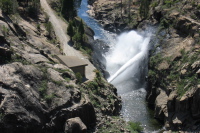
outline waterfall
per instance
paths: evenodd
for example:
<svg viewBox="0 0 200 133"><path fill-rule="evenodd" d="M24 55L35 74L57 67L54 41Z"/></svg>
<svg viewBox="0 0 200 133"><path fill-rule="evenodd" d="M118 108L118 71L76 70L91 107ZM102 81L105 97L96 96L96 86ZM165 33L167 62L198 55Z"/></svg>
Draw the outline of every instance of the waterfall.
<svg viewBox="0 0 200 133"><path fill-rule="evenodd" d="M148 132L154 130L154 128L149 120L151 119L148 112L148 109L145 104L146 89L145 91L146 84L145 77L147 76L148 68L148 55L150 38L151 34L148 33L140 34L135 31L131 31L122 34L117 37L116 45L113 45L109 51L105 56L106 60L106 69L111 76L108 78L108 82L111 82L117 89L119 94L123 100L121 114L123 118L127 121L137 121L141 123L147 133Z"/></svg>
<svg viewBox="0 0 200 133"><path fill-rule="evenodd" d="M108 80L108 82L111 82L117 78L118 78L118 83L120 79L121 80L123 81L131 77L137 77L138 79L143 77L144 79L146 75L144 75L146 71L147 67L147 62L148 46L150 39L150 37L143 37L136 32L135 31L131 31L127 33L124 33L118 37L118 39L117 43L113 48L110 53L109 52L106 58L107 60L107 70L110 72L111 76ZM125 76L118 76L125 72L129 74L122 74Z"/></svg>

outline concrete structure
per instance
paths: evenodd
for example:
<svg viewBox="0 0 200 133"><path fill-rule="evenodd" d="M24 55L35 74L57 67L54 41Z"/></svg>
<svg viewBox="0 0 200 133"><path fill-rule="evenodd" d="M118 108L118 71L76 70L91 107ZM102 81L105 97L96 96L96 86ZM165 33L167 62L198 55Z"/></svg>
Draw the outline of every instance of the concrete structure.
<svg viewBox="0 0 200 133"><path fill-rule="evenodd" d="M89 65L85 62L83 62L85 61L74 56L68 56L60 55L56 55L56 57L60 62L61 63L67 66L75 73L80 73L84 78L85 76L85 66Z"/></svg>

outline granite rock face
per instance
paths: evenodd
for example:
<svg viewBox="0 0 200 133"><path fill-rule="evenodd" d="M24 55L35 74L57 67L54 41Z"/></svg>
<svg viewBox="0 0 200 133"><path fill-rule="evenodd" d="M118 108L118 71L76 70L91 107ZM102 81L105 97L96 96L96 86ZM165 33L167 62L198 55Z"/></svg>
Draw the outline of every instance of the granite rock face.
<svg viewBox="0 0 200 133"><path fill-rule="evenodd" d="M116 88L108 83L102 77L102 82L99 82L97 88L101 87L103 88L102 95L94 94L93 96L97 97L105 103L106 110L99 116L97 116L98 111L102 112L99 108L95 108L90 94L85 91L91 91L89 86L84 86L76 83L77 80L74 72L66 66L61 64L55 57L54 55L61 55L62 53L58 42L54 40L54 44L46 35L45 22L45 16L43 12L40 13L38 21L32 19L30 23L28 18L24 19L19 14L17 24L14 19L15 17L11 18L5 14L3 16L0 9L0 24L5 27L0 29L0 106L0 132L5 133L44 133L67 132L85 132L88 130L94 129L97 124L105 121L101 120L101 116L104 117L108 115L118 115L121 108L121 101L116 92ZM86 28L86 33L92 40L94 33L90 28ZM114 96L110 99L107 94ZM79 130L74 130L78 127ZM114 100L113 103L109 101ZM38 26L39 28L34 28Z"/></svg>
<svg viewBox="0 0 200 133"><path fill-rule="evenodd" d="M12 63L0 67L0 71L1 75L5 75L0 77L0 86L1 93L0 97L1 101L0 110L2 116L1 121L1 131L8 132L12 131L21 132L46 132L44 131L49 130L48 132L62 131L64 124L65 120L75 117L80 117L84 123L88 126L95 123L96 119L94 109L91 103L82 99L80 93L80 92L76 86L73 86L66 88L65 85L69 84L64 82L64 79L60 79L59 81L63 81L63 83L58 85L55 79L51 78L51 75L47 80L45 74L38 68L31 65L23 65L20 63Z"/></svg>

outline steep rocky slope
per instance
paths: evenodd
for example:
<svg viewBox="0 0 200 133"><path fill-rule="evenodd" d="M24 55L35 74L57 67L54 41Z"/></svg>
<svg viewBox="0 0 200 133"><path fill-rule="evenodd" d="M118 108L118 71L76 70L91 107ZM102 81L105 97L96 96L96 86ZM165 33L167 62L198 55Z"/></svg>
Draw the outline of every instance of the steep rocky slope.
<svg viewBox="0 0 200 133"><path fill-rule="evenodd" d="M17 133L21 132L36 133L75 132L84 132L92 130L96 132L95 125L100 128L108 119L118 121L119 119L112 118L113 115L118 115L121 107L120 100L116 93L116 88L106 82L102 77L98 76L92 81L82 84L78 84L75 74L67 67L59 63L53 55L57 55L62 54L60 47L53 30L47 28L48 18L41 9L38 19L33 19L28 16L23 16L23 8L19 8L19 14L8 16L0 11L0 93L0 132L5 133Z"/></svg>
<svg viewBox="0 0 200 133"><path fill-rule="evenodd" d="M163 122L167 130L175 130L198 131L200 128L199 123L200 119L199 114L199 104L200 98L199 87L200 81L199 76L200 62L199 64L200 55L199 57L200 45L200 0L186 0L182 1L164 0L140 1L134 0L129 3L122 0L115 1L109 0L90 0L91 7L89 13L101 22L105 29L116 32L133 29L142 30L150 27L154 27L155 31L151 41L151 44L155 46L150 52L149 70L147 102L150 107L155 110L155 118Z"/></svg>

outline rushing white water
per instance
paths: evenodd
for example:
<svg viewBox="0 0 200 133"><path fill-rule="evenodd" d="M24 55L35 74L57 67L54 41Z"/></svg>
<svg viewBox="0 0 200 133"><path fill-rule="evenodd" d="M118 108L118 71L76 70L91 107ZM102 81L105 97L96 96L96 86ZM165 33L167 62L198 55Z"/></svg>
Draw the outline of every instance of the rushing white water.
<svg viewBox="0 0 200 133"><path fill-rule="evenodd" d="M112 49L107 53L106 58L107 63L106 64L106 70L110 73L110 77L107 82L111 82L118 90L118 94L122 97L123 101L122 105L122 109L121 113L124 119L128 121L137 121L141 122L146 132L154 130L154 128L152 128L149 115L148 110L145 104L145 100L146 92L145 88L146 84L145 77L147 76L148 62L148 54L149 48L150 34L148 33L142 35L138 33L135 31L129 31L131 32L124 33L120 35L117 39L117 41L116 45L112 46Z"/></svg>
<svg viewBox="0 0 200 133"><path fill-rule="evenodd" d="M111 76L108 80L108 82L111 82L117 78L118 78L118 80L117 82L121 82L119 80L123 80L122 81L126 80L131 77L135 76L136 74L138 75L137 77L142 75L143 76L147 76L143 74L147 71L144 70L148 67L147 66L143 66L147 64L147 62L148 46L150 39L150 37L149 36L145 38L140 35L136 32L135 31L131 31L127 33L124 33L118 37L118 41L116 45L114 46L112 51L108 54L106 58L107 62L107 69L111 75ZM128 72L128 76L127 74L124 74L124 76L118 76L121 74L125 72L126 73ZM135 69L132 72L130 69L130 67ZM140 72L143 71L142 73Z"/></svg>
<svg viewBox="0 0 200 133"><path fill-rule="evenodd" d="M146 56L148 49L149 38L147 38L142 42L143 43L139 45L141 45L141 50L139 50L137 54L134 56L121 67L115 74L108 79L108 82L112 82L116 77L117 79L117 76L123 72L129 67L134 64L136 65L146 58ZM136 46L139 44L134 45ZM126 50L125 53L127 52ZM120 60L119 58L118 60Z"/></svg>

